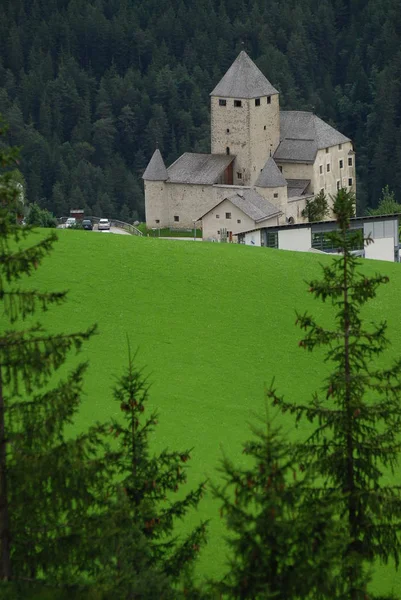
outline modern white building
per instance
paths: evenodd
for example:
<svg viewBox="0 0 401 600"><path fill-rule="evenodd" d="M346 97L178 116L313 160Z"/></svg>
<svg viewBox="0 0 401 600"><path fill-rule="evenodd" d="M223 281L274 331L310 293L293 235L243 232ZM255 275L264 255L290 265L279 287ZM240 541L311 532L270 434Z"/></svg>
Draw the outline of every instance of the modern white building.
<svg viewBox="0 0 401 600"><path fill-rule="evenodd" d="M334 253L338 252L332 245L326 234L337 229L337 221L323 221L319 222L279 226L264 227L240 232L237 237L239 243L255 246L262 246L284 250L305 251L312 251L328 253ZM374 242L368 244L364 243L354 249L357 253L366 258L395 262L399 262L399 215L385 215L379 216L356 217L351 219L350 230L360 230L364 239L370 237Z"/></svg>
<svg viewBox="0 0 401 600"><path fill-rule="evenodd" d="M302 213L307 200L323 190L328 197L341 188L355 190L355 156L351 140L309 111L280 111L278 92L243 50L211 93L211 154L203 154L186 152L167 168L158 148L154 153L144 173L146 222L148 227L192 228L195 221L202 219L203 239L219 239L223 230L235 234L247 227L262 227L267 225L303 222Z"/></svg>

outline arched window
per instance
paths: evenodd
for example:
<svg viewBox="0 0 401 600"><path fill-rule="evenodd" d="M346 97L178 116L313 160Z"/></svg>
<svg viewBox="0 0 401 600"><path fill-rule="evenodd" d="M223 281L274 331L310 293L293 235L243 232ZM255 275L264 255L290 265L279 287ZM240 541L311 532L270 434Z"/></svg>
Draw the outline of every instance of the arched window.
<svg viewBox="0 0 401 600"><path fill-rule="evenodd" d="M230 148L228 147L226 147L226 154L229 155L230 155Z"/></svg>

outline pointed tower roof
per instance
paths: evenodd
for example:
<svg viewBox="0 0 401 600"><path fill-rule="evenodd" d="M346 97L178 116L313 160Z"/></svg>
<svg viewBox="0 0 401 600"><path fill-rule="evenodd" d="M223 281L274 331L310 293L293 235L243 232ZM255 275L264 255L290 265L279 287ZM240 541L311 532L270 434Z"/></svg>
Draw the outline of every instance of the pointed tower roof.
<svg viewBox="0 0 401 600"><path fill-rule="evenodd" d="M157 148L148 164L146 169L142 177L146 181L166 181L168 178L168 174L161 154L159 149Z"/></svg>
<svg viewBox="0 0 401 600"><path fill-rule="evenodd" d="M255 183L255 187L272 188L279 187L283 187L287 185L287 181L286 180L277 166L274 160L270 157L267 161L264 167L260 173L258 178Z"/></svg>
<svg viewBox="0 0 401 600"><path fill-rule="evenodd" d="M247 99L278 94L278 92L270 83L250 58L245 51L241 51L237 58L214 89L210 95L215 96Z"/></svg>

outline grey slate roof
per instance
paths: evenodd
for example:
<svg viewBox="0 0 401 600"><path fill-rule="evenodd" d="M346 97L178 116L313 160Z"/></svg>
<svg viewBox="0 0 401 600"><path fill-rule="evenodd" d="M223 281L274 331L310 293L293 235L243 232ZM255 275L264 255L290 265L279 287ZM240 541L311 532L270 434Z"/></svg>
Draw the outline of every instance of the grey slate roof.
<svg viewBox="0 0 401 600"><path fill-rule="evenodd" d="M215 154L207 154L185 153L175 161L167 170L169 181L173 183L208 184L214 184L218 179L230 163L235 159L235 155Z"/></svg>
<svg viewBox="0 0 401 600"><path fill-rule="evenodd" d="M161 154L159 149L156 149L151 159L148 164L146 169L142 177L144 180L151 181L166 181L168 177L168 174Z"/></svg>
<svg viewBox="0 0 401 600"><path fill-rule="evenodd" d="M311 182L311 180L291 179L287 179L288 190L287 191L289 198L301 196L303 194L304 194L308 186Z"/></svg>
<svg viewBox="0 0 401 600"><path fill-rule="evenodd" d="M252 189L243 189L229 195L215 206L207 212L209 212L227 199L234 205L239 208L242 212L257 222L282 213L279 209ZM202 218L206 215L203 215L199 218Z"/></svg>
<svg viewBox="0 0 401 600"><path fill-rule="evenodd" d="M287 185L286 179L284 177L272 157L270 157L267 161L255 183L256 187L270 188L283 187Z"/></svg>
<svg viewBox="0 0 401 600"><path fill-rule="evenodd" d="M317 151L324 148L351 141L351 140L339 132L312 113L301 111L280 111L280 143L274 154L274 159L280 161L313 163L315 159Z"/></svg>
<svg viewBox="0 0 401 600"><path fill-rule="evenodd" d="M210 96L215 96L246 99L274 95L279 93L271 84L246 53L243 50L238 56L226 73L211 93Z"/></svg>

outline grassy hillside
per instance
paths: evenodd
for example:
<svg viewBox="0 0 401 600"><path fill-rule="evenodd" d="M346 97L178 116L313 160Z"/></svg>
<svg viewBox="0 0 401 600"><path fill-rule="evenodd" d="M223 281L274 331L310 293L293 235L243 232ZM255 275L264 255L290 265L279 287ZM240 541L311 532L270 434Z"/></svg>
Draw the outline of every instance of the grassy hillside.
<svg viewBox="0 0 401 600"><path fill-rule="evenodd" d="M319 263L329 257L224 244L201 244L74 231L61 231L55 251L35 274L36 286L47 290L70 289L69 300L63 307L52 310L41 321L52 329L71 331L98 322L100 333L86 345L81 357L90 360L83 406L78 427L84 427L94 419L105 420L118 409L113 404L110 391L114 377L127 362L126 335L130 338L132 346L139 349L138 363L146 368L152 382L151 402L160 412L157 447L194 448L189 478L192 485L203 477L218 479L217 468L222 449L238 461L242 461L241 444L248 436L247 422L263 408L263 388L275 375L277 387L289 397L304 399L319 385L327 369L318 353L308 354L297 347L300 333L294 324L296 311L312 310L314 315L329 319L330 308L311 299L304 280L319 275ZM398 317L401 293L401 265L365 261L362 268L369 273L379 270L389 275L391 283L380 290L378 299L370 304L366 314L369 319L388 319L392 343L387 359L401 350L401 323ZM202 555L201 572L216 576L226 559L219 539L223 531L216 504L207 496L194 520L203 517L211 519L210 543ZM376 578L382 589L390 589L394 584L401 593L401 580L395 581L393 569L381 569ZM301 428L294 430L291 417L279 417L289 437L302 436L307 432Z"/></svg>

